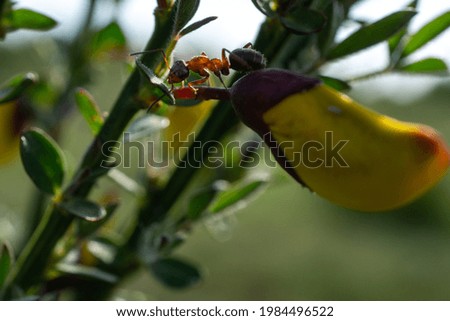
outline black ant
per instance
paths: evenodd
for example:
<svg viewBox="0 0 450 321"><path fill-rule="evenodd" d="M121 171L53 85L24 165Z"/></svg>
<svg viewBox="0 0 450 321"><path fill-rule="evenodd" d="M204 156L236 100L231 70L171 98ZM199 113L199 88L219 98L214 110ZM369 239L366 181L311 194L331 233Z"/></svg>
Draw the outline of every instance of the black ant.
<svg viewBox="0 0 450 321"><path fill-rule="evenodd" d="M184 87L184 81L189 77L190 71L197 73L203 78L189 82L188 86L195 94L197 90L194 86L204 83L208 80L211 72L215 74L221 82L225 88L227 88L220 75L228 75L230 69L242 72L248 72L265 68L266 66L266 61L263 54L253 49L251 43L247 43L243 48L239 48L230 52L228 49L223 48L221 58L215 58L211 59L203 52L198 56L193 56L189 61L177 60L170 68L166 55L162 49L133 53L133 55L148 53L155 51L161 51L165 64L169 70L169 74L167 79L168 83L172 85L171 92L174 88L174 84L181 83ZM152 106L162 98L154 102ZM228 52L229 58L225 57Z"/></svg>

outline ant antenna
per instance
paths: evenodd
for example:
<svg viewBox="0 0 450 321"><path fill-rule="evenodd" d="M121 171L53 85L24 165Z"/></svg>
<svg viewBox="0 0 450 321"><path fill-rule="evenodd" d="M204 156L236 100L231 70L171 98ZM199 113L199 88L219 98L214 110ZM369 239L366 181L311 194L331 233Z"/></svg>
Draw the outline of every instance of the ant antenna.
<svg viewBox="0 0 450 321"><path fill-rule="evenodd" d="M161 52L162 56L167 68L170 70L171 69L166 55L163 49L159 48L159 49L146 50L144 51L131 53L130 56L134 56L139 55L150 53L159 52L157 51Z"/></svg>

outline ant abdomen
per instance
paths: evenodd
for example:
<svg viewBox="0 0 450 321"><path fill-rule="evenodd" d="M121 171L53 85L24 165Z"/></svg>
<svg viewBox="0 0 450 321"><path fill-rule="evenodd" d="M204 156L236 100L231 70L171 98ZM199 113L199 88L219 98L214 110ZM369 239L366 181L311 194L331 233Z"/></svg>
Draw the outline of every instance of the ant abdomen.
<svg viewBox="0 0 450 321"><path fill-rule="evenodd" d="M229 55L229 60L231 69L238 71L244 72L248 72L256 70L263 69L266 67L266 60L263 54L253 49L247 48L239 48L232 51Z"/></svg>

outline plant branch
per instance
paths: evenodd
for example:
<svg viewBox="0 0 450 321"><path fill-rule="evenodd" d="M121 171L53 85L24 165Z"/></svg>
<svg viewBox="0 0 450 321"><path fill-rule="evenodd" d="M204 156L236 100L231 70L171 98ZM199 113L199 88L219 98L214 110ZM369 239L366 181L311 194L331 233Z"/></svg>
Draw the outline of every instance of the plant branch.
<svg viewBox="0 0 450 321"><path fill-rule="evenodd" d="M94 184L94 180L85 179L91 174L103 170L107 172L102 166L102 162L108 159L108 151L102 151L103 143L110 141L117 141L129 122L140 109L135 99L139 91L141 78L138 70L135 70L129 78L112 109L101 130L89 147L72 181L62 195L61 199L68 199L87 196ZM59 209L57 202L53 202L45 217L38 226L17 262L9 277L5 296L10 297L13 286L18 286L26 291L42 280L42 276L55 246L58 241L66 232L74 218L67 216ZM155 30L145 49L156 48L167 48L172 35L172 12L155 11ZM155 67L158 62L156 58L148 58L146 64L151 68Z"/></svg>

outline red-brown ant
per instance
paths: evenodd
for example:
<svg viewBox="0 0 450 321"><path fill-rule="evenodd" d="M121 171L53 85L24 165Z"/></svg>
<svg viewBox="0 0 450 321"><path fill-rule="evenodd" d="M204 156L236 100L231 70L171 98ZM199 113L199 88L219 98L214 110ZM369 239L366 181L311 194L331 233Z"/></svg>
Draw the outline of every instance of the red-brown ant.
<svg viewBox="0 0 450 321"><path fill-rule="evenodd" d="M198 56L193 56L189 61L177 60L170 68L166 55L162 49L133 53L132 55L142 54L157 51L161 51L165 63L169 71L167 82L172 85L171 92L174 88L174 84L179 83L183 83L189 77L190 71L199 74L202 78L192 81L187 84L195 94L197 90L194 86L204 83L209 79L210 72L214 73L225 87L227 88L220 75L228 75L230 69L243 72L248 72L265 68L266 66L266 61L263 54L253 49L251 43L247 43L243 48L236 49L230 52L228 49L223 48L221 58L215 58L211 59L203 52ZM159 101L159 99L152 104L152 106ZM227 58L226 53L230 56Z"/></svg>

